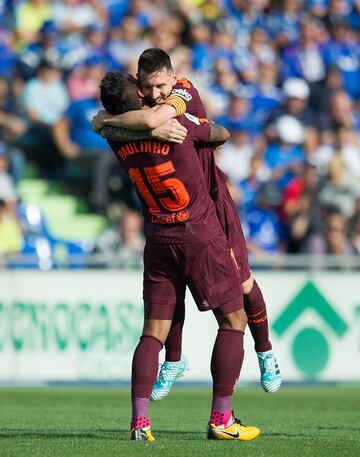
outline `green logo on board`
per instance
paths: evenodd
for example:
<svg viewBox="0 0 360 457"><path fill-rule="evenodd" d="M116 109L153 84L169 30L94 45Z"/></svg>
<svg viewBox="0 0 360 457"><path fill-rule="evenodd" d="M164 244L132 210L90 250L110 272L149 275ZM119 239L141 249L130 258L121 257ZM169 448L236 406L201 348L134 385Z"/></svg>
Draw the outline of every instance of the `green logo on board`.
<svg viewBox="0 0 360 457"><path fill-rule="evenodd" d="M65 303L59 303L52 305L40 303L34 303L16 302L10 305L5 305L0 302L0 351L11 348L17 352L32 351L44 351L55 350L64 352L75 349L88 353L99 350L108 353L131 353L138 342L142 327L142 307L130 302L117 303L112 305L88 303L84 302L72 305Z"/></svg>
<svg viewBox="0 0 360 457"><path fill-rule="evenodd" d="M273 325L273 329L279 337L282 337L297 319L307 310L312 309L322 321L326 323L330 331L335 334L337 338L342 338L348 329L348 325L339 315L327 300L312 282L308 282L289 304L278 318ZM327 339L324 333L317 328L308 326L299 331L293 340L292 349L293 358L298 368L310 379L314 379L326 367L329 357L329 347Z"/></svg>

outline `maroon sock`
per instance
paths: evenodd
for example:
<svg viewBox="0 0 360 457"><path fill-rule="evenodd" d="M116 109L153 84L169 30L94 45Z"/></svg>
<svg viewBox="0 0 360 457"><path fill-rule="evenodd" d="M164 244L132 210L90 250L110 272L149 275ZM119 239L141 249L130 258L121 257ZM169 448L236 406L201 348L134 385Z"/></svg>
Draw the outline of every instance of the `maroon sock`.
<svg viewBox="0 0 360 457"><path fill-rule="evenodd" d="M148 411L149 399L147 398L139 398L133 397L132 400L132 418L141 417L148 417Z"/></svg>
<svg viewBox="0 0 360 457"><path fill-rule="evenodd" d="M228 423L232 416L232 396L225 397L216 395L213 395L211 413L210 418L210 422L217 426L224 425Z"/></svg>
<svg viewBox="0 0 360 457"><path fill-rule="evenodd" d="M150 397L153 385L156 379L158 367L158 359L159 353L162 348L162 343L156 338L152 336L142 336L138 345L134 353L132 365L132 383L131 394L132 398L140 398L145 399Z"/></svg>
<svg viewBox="0 0 360 457"><path fill-rule="evenodd" d="M211 370L213 381L213 399L215 396L226 397L232 397L236 382L239 376L244 356L243 341L243 332L239 330L225 329L219 329L213 350L211 362Z"/></svg>
<svg viewBox="0 0 360 457"><path fill-rule="evenodd" d="M255 280L253 286L249 294L244 294L244 308L248 318L248 324L255 343L255 350L258 352L263 352L271 350L272 346L269 340L269 333L266 307L262 293L256 281Z"/></svg>
<svg viewBox="0 0 360 457"><path fill-rule="evenodd" d="M167 338L165 342L165 348L166 352L165 356L165 360L171 362L175 362L180 361L181 357L182 347L182 331L185 318L185 303L184 302L180 303L177 303L175 310L171 327Z"/></svg>

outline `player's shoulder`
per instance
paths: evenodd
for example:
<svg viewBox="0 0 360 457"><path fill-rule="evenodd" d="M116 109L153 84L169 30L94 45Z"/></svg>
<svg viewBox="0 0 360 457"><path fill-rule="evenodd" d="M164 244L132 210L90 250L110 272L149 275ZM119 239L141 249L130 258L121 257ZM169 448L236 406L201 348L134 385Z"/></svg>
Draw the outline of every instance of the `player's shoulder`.
<svg viewBox="0 0 360 457"><path fill-rule="evenodd" d="M194 88L194 86L189 79L188 79L184 77L182 78L177 79L176 83L174 87L184 88L189 89Z"/></svg>
<svg viewBox="0 0 360 457"><path fill-rule="evenodd" d="M185 78L180 78L182 79L178 79L172 90L171 95L176 95L182 98L187 102L191 101L193 98L197 96L197 90L194 86L189 80Z"/></svg>

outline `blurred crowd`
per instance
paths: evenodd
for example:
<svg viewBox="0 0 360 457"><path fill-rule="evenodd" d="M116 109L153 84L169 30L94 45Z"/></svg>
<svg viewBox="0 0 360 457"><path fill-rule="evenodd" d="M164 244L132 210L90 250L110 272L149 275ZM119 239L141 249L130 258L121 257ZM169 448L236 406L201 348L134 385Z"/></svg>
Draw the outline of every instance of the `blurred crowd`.
<svg viewBox="0 0 360 457"><path fill-rule="evenodd" d="M22 249L22 227L17 229L18 203L17 188L30 164L36 165L40 178L84 183L92 211L106 214L112 198L112 190L118 188L124 207L123 216L137 231L132 240L135 255L139 256L141 226L137 203L104 140L92 132L89 121L101 106L98 97L98 82L108 70L136 74L137 59L144 49L157 46L169 53L178 76L189 78L199 90L210 117L231 130L231 139L217 154L218 163L229 176L229 185L240 214L250 254L259 259L284 253L360 255L360 0L132 0L2 0L0 4L0 252L15 252ZM98 240L96 251L123 249L126 243L119 234L120 221L115 224L117 236L107 233Z"/></svg>

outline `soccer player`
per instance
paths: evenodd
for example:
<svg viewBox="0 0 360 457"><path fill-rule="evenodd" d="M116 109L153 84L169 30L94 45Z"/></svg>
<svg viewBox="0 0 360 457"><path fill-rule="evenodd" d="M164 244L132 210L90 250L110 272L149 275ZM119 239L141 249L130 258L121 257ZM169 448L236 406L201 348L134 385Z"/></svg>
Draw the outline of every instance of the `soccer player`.
<svg viewBox="0 0 360 457"><path fill-rule="evenodd" d="M243 296L236 269L228 244L217 217L214 204L208 193L194 141L225 141L229 135L225 128L186 114L178 119L186 127L188 134L183 144L174 144L150 140L140 140L123 143L108 141L121 166L128 174L135 186L143 206L146 243L144 254L144 325L142 337L134 353L132 371L132 405L131 438L135 440L153 441L148 412L148 403L157 372L158 356L166 339L171 325L176 303L184 301L186 285L188 286L200 311L212 310L218 322L219 328L212 355L211 366L213 381L213 401L207 435L208 439L227 440L253 440L261 432L255 427L242 425L234 416L232 410L232 396L240 371L243 359L243 337L247 319L243 306ZM109 113L118 113L141 108L135 79L118 73L108 73L100 83L102 103Z"/></svg>
<svg viewBox="0 0 360 457"><path fill-rule="evenodd" d="M227 177L216 165L214 155L208 148L198 148L198 153L207 185L208 192L215 203L218 217L229 244L238 267L238 272L244 294L244 305L248 320L248 324L254 340L261 374L261 385L266 392L276 392L281 386L281 376L278 364L272 350L269 333L266 306L260 289L249 267L246 245L237 211L226 184ZM138 64L138 78L142 95L150 105L156 105L149 110L135 111L126 113L119 116L111 116L107 113L101 112L93 119L93 127L98 131L105 125L111 125L131 129L143 130L156 128L167 120L180 115L186 112L202 118L206 118L206 113L197 90L187 79L178 79L172 67L169 56L163 51L159 49L148 49L140 56ZM172 327L165 345L166 351L166 359L160 370L158 379L154 387L152 400L162 399L170 390L174 381L185 372L186 363L181 358L181 346L182 328L184 320L184 304L178 303Z"/></svg>

